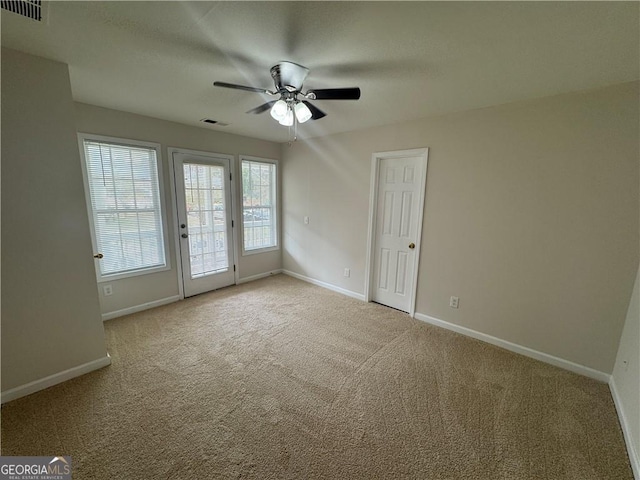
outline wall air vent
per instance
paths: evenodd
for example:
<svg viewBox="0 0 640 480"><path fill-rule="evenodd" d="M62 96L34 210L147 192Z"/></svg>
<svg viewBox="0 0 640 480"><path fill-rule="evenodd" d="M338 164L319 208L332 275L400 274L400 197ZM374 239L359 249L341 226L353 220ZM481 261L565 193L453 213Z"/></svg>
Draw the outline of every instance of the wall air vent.
<svg viewBox="0 0 640 480"><path fill-rule="evenodd" d="M43 21L42 0L2 0L0 3L1 8L36 21Z"/></svg>
<svg viewBox="0 0 640 480"><path fill-rule="evenodd" d="M214 124L220 126L227 126L230 124L226 123L220 122L212 119L206 118L200 120L201 122L209 124Z"/></svg>

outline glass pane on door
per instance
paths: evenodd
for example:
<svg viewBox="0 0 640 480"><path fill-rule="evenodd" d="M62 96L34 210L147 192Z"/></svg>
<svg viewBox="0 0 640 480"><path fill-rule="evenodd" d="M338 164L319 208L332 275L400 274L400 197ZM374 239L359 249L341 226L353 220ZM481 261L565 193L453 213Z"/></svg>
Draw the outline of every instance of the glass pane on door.
<svg viewBox="0 0 640 480"><path fill-rule="evenodd" d="M185 191L190 268L191 279L228 271L229 267L227 236L227 209L225 198L224 166L184 163L183 167Z"/></svg>

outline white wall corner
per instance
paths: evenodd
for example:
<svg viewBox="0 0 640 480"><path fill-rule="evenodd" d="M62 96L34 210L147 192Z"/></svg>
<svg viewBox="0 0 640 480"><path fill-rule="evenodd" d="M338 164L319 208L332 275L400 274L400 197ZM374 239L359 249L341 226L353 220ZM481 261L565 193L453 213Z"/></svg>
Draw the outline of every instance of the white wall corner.
<svg viewBox="0 0 640 480"><path fill-rule="evenodd" d="M131 314L157 307L171 303L176 302L182 298L178 295L168 297L150 302L138 305L115 311L102 314L102 320L104 321Z"/></svg>
<svg viewBox="0 0 640 480"><path fill-rule="evenodd" d="M465 335L505 349L558 367L608 384L612 375L557 357L514 343L458 325L448 322L420 313L416 313L415 318L421 321Z"/></svg>
<svg viewBox="0 0 640 480"><path fill-rule="evenodd" d="M5 391L0 394L2 404L31 394L93 371L107 366L111 364L111 357L107 352L106 356L43 378Z"/></svg>
<svg viewBox="0 0 640 480"><path fill-rule="evenodd" d="M640 459L638 456L638 451L631 433L631 426L625 411L615 383L615 377L611 376L609 383L609 386L617 412L626 445L629 458L635 480L640 480Z"/></svg>
<svg viewBox="0 0 640 480"><path fill-rule="evenodd" d="M342 288L329 283L318 280L287 270L283 270L282 273L306 282L319 286L350 297L363 301L365 301L365 295Z"/></svg>

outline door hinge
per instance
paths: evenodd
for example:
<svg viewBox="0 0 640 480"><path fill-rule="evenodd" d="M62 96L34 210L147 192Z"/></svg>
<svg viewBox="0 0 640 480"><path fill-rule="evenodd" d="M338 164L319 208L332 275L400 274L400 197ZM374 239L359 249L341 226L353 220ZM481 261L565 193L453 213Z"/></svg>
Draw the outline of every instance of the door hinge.
<svg viewBox="0 0 640 480"><path fill-rule="evenodd" d="M236 265L234 265L233 267L234 269L234 273L236 270Z"/></svg>
<svg viewBox="0 0 640 480"><path fill-rule="evenodd" d="M231 221L232 227L233 229L234 227L234 220Z"/></svg>
<svg viewBox="0 0 640 480"><path fill-rule="evenodd" d="M230 181L232 181L232 173L230 173Z"/></svg>

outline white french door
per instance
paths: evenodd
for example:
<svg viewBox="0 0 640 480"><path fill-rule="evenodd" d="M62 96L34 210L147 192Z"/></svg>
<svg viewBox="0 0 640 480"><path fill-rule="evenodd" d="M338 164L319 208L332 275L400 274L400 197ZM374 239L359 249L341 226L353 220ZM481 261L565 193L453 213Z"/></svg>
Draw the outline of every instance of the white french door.
<svg viewBox="0 0 640 480"><path fill-rule="evenodd" d="M371 300L409 313L414 315L418 264L426 181L427 149L417 151L389 152L374 155L373 204L372 220L373 228L370 250L370 264L369 291Z"/></svg>
<svg viewBox="0 0 640 480"><path fill-rule="evenodd" d="M224 287L235 283L232 226L232 203L230 171L231 167L231 158L224 156L206 156L173 151L173 162L178 222L179 252L182 269L182 280L185 297Z"/></svg>

